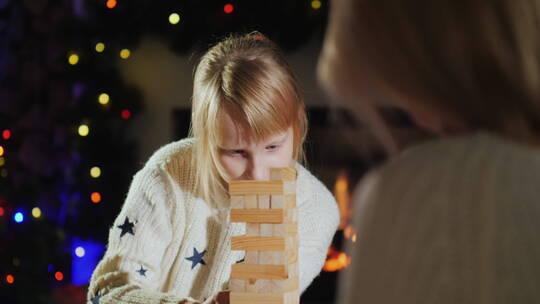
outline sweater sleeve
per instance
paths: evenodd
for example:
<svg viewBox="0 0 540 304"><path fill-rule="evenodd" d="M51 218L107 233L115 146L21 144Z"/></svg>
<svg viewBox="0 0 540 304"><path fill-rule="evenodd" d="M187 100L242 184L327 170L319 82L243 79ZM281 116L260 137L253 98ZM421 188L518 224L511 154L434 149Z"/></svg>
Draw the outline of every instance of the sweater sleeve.
<svg viewBox="0 0 540 304"><path fill-rule="evenodd" d="M328 249L339 224L339 211L334 197L322 183L304 169L299 174L298 194L307 193L298 203L298 219L300 243L299 248L300 290L302 294L320 272L326 259ZM300 181L301 174L308 175L307 182Z"/></svg>
<svg viewBox="0 0 540 304"><path fill-rule="evenodd" d="M183 236L184 226L184 218L174 219L183 213L176 209L176 199L170 187L169 175L159 169L145 167L134 176L127 197L119 214L110 230L107 251L93 273L87 295L88 303L143 304L167 304L196 302L190 298L181 298L175 295L164 293L159 290L168 276L168 272L174 259L174 254L178 249L175 244L180 242L172 242L173 230Z"/></svg>

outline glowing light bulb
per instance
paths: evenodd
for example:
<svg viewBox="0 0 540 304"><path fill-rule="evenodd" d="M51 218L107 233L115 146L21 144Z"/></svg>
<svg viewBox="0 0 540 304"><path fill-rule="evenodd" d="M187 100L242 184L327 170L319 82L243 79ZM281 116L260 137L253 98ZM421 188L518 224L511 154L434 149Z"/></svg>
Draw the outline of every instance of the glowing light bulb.
<svg viewBox="0 0 540 304"><path fill-rule="evenodd" d="M131 112L128 110L126 109L121 111L121 116L122 118L127 120L128 119L131 117Z"/></svg>
<svg viewBox="0 0 540 304"><path fill-rule="evenodd" d="M92 169L91 167L90 173L91 177L96 178L98 178L101 174L101 169L98 167L93 167Z"/></svg>
<svg viewBox="0 0 540 304"><path fill-rule="evenodd" d="M311 7L316 10L317 8L318 10L321 6L322 5L321 1L317 0L313 0L312 2L311 0Z"/></svg>
<svg viewBox="0 0 540 304"><path fill-rule="evenodd" d="M234 10L234 6L232 4L228 3L229 4L225 4L224 7L224 12L227 14L229 14L233 12Z"/></svg>
<svg viewBox="0 0 540 304"><path fill-rule="evenodd" d="M16 212L14 216L14 218L15 222L20 223L24 221L24 216L22 212Z"/></svg>
<svg viewBox="0 0 540 304"><path fill-rule="evenodd" d="M6 277L6 282L9 284L13 284L15 280L14 276L10 274L9 273Z"/></svg>
<svg viewBox="0 0 540 304"><path fill-rule="evenodd" d="M169 16L169 22L174 25L179 23L180 21L180 15L177 13L171 13Z"/></svg>
<svg viewBox="0 0 540 304"><path fill-rule="evenodd" d="M39 207L36 207L32 209L32 215L34 218L38 218L41 217L42 213Z"/></svg>
<svg viewBox="0 0 540 304"><path fill-rule="evenodd" d="M106 4L107 8L112 9L115 7L116 7L117 3L117 1L115 0L107 0Z"/></svg>
<svg viewBox="0 0 540 304"><path fill-rule="evenodd" d="M2 136L5 141L6 140L10 139L11 135L11 131L8 129L4 130L3 129Z"/></svg>
<svg viewBox="0 0 540 304"><path fill-rule="evenodd" d="M68 57L68 61L70 65L76 65L79 61L79 56L76 54L72 54Z"/></svg>
<svg viewBox="0 0 540 304"><path fill-rule="evenodd" d="M120 56L122 59L126 59L130 57L130 53L129 49L122 49L120 52Z"/></svg>
<svg viewBox="0 0 540 304"><path fill-rule="evenodd" d="M79 126L78 131L79 135L85 137L83 136L87 136L89 134L89 130L90 131L88 126L84 124L83 124Z"/></svg>
<svg viewBox="0 0 540 304"><path fill-rule="evenodd" d="M102 53L105 49L105 44L101 42L100 42L95 45L95 49L98 53Z"/></svg>
<svg viewBox="0 0 540 304"><path fill-rule="evenodd" d="M5 151L4 150L4 149L1 145L0 148L0 156L3 156Z"/></svg>
<svg viewBox="0 0 540 304"><path fill-rule="evenodd" d="M63 273L59 271L58 270L55 274L55 279L58 281L62 281L64 277Z"/></svg>
<svg viewBox="0 0 540 304"><path fill-rule="evenodd" d="M100 104L105 105L109 103L110 99L109 95L107 93L103 93L99 95L98 100Z"/></svg>
<svg viewBox="0 0 540 304"><path fill-rule="evenodd" d="M97 203L101 202L101 194L98 192L93 192L91 195L91 200L92 202L97 204Z"/></svg>
<svg viewBox="0 0 540 304"><path fill-rule="evenodd" d="M80 246L75 249L75 255L80 258L84 257L85 253L85 249L82 247Z"/></svg>

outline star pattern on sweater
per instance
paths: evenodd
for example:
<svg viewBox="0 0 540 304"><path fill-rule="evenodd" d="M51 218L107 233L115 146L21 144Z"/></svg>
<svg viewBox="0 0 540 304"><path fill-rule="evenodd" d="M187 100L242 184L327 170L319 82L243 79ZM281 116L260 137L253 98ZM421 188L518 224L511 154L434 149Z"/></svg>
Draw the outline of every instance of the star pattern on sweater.
<svg viewBox="0 0 540 304"><path fill-rule="evenodd" d="M94 304L99 304L100 302L101 296L102 296L100 291L98 291L95 296L91 298L91 303Z"/></svg>
<svg viewBox="0 0 540 304"><path fill-rule="evenodd" d="M134 223L129 221L129 219L126 215L126 218L123 224L122 225L118 225L117 228L120 228L122 231L120 237L122 237L127 233L134 235L134 230L133 232L134 224Z"/></svg>
<svg viewBox="0 0 540 304"><path fill-rule="evenodd" d="M142 276L146 277L146 271L147 273L148 269L143 269L145 268L141 265L140 264L140 269L135 272L139 273L140 276Z"/></svg>
<svg viewBox="0 0 540 304"><path fill-rule="evenodd" d="M191 257L187 257L186 260L188 260L192 262L192 264L191 269L195 269L193 268L198 264L206 265L206 263L203 259L204 254L205 256L206 250L202 251L204 252L198 252L198 251L194 246L193 250L193 254Z"/></svg>

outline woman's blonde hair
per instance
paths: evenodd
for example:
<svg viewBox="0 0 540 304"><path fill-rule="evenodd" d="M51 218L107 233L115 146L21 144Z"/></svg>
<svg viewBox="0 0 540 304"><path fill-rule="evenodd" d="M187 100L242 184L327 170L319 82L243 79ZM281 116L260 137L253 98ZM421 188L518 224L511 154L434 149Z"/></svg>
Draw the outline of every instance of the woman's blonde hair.
<svg viewBox="0 0 540 304"><path fill-rule="evenodd" d="M230 36L210 48L202 57L195 71L192 104L192 117L190 135L196 139L193 159L196 170L196 192L207 201L225 199L225 183L228 177L219 159L218 148L221 144L223 116L228 114L242 135L256 141L262 140L273 134L286 131L292 126L293 132L293 159L303 162L303 144L307 131L307 121L303 99L297 81L279 49L274 43L258 32L248 34Z"/></svg>
<svg viewBox="0 0 540 304"><path fill-rule="evenodd" d="M404 1L400 0L370 0L342 1L334 21L342 25L334 33L339 44L350 46L335 56L334 69L338 74L340 68L350 65L353 59L359 73L355 79L344 79L351 86L358 86L366 77L376 81L381 86L378 92L393 92L402 97L393 101L405 103L411 102L426 109L435 109L459 118L468 128L488 130L519 140L524 139L531 135L539 120L540 84L540 1L522 0L443 0L439 1L427 0Z"/></svg>

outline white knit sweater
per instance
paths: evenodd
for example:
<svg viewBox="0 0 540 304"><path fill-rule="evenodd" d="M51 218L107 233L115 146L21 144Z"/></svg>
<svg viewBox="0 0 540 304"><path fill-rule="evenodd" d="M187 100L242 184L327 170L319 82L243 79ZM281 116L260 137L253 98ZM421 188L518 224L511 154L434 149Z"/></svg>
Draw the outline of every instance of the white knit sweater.
<svg viewBox="0 0 540 304"><path fill-rule="evenodd" d="M229 223L230 206L226 203L219 207L209 205L200 198L193 196L194 170L190 164L194 139L185 139L167 145L158 150L134 177L125 202L120 213L110 229L108 246L105 254L93 273L88 292L88 303L126 303L157 304L180 303L185 300L210 303L219 290L227 290L232 264L244 259L244 251L230 251L230 237L245 234L245 223ZM339 212L334 198L322 183L301 166L297 164L297 201L298 207L300 288L302 292L320 272L326 257L326 253L339 222Z"/></svg>
<svg viewBox="0 0 540 304"><path fill-rule="evenodd" d="M410 149L369 175L357 189L353 207L355 211L354 219L358 240L350 249L352 264L341 276L340 304L369 303L432 304L473 304L540 303L540 149L515 143L491 134L481 132L476 134L432 141Z"/></svg>

